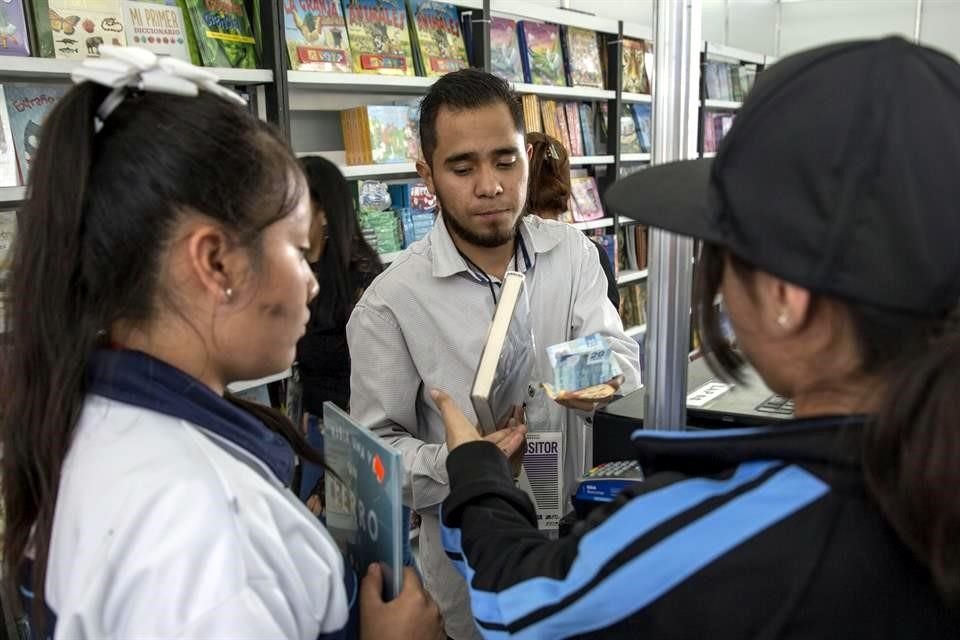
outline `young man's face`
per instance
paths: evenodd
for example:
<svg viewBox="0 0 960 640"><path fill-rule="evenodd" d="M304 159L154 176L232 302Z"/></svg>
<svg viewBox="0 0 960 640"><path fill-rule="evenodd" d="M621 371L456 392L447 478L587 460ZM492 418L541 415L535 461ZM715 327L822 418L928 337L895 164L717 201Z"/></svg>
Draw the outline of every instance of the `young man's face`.
<svg viewBox="0 0 960 640"><path fill-rule="evenodd" d="M513 240L517 223L525 205L529 167L523 134L517 130L507 106L501 102L474 109L457 111L441 107L436 122L436 147L432 155L432 167L420 162L418 169L430 189L438 198L443 216L448 228L459 240L478 247L498 247Z"/></svg>

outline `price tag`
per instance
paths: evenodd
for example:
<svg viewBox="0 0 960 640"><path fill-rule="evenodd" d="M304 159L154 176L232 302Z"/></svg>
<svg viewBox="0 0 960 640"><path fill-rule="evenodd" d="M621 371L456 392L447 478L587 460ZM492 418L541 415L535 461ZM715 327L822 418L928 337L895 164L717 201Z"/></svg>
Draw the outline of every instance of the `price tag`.
<svg viewBox="0 0 960 640"><path fill-rule="evenodd" d="M716 399L731 389L733 385L719 382L708 382L687 395L687 406L690 407L702 408L707 404Z"/></svg>

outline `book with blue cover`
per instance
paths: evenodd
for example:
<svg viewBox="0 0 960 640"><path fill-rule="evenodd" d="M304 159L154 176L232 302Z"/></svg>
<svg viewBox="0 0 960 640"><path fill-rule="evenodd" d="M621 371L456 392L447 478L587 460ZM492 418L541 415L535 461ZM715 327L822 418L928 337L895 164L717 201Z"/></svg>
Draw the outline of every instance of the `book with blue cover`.
<svg viewBox="0 0 960 640"><path fill-rule="evenodd" d="M326 527L340 547L346 560L359 575L364 575L369 565L375 562L380 563L384 577L384 598L391 601L402 589L403 565L403 538L405 534L401 493L402 485L402 461L399 451L389 446L371 431L358 423L331 402L324 402L324 457L329 471L326 475L325 487Z"/></svg>

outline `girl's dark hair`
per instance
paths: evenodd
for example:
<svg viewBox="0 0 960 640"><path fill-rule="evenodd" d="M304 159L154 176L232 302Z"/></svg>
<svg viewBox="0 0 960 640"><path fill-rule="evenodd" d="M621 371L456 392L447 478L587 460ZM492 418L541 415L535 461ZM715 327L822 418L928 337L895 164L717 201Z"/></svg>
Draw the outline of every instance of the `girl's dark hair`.
<svg viewBox="0 0 960 640"><path fill-rule="evenodd" d="M568 210L571 191L570 166L568 153L561 143L554 138L539 132L531 132L526 135L526 142L532 146L529 175L527 202L526 208L529 213L549 213L562 212Z"/></svg>
<svg viewBox="0 0 960 640"><path fill-rule="evenodd" d="M382 264L378 254L362 236L351 190L340 170L333 162L321 157L301 158L301 165L306 176L312 205L325 211L327 225L327 240L319 265L315 270L319 283L322 298L325 304L332 302L334 318L345 324L356 302L355 284L350 277L351 271L377 273L382 270Z"/></svg>
<svg viewBox="0 0 960 640"><path fill-rule="evenodd" d="M960 393L960 340L953 314L928 317L909 315L853 301L833 299L845 305L857 338L861 371L883 381L874 396L886 398L876 415L871 416L865 429L862 446L863 469L868 490L899 537L929 569L942 596L950 607L960 608L960 462L960 429L957 425ZM725 249L705 242L698 263L693 297L695 321L705 356L716 373L736 380L743 360L723 337L714 301L723 276ZM748 284L756 270L754 266L732 254L729 261L737 276ZM813 305L824 298L814 295Z"/></svg>
<svg viewBox="0 0 960 640"><path fill-rule="evenodd" d="M191 212L215 220L256 258L262 230L290 213L302 197L303 181L295 158L270 127L239 107L209 93L188 97L132 92L107 119L101 132L94 134L94 114L110 89L86 82L71 89L47 116L30 175L30 197L23 210L13 252L7 324L14 337L0 365L4 386L2 420L3 469L2 488L6 527L3 545L5 578L16 581L29 546L35 554L32 579L38 610L43 602L48 553L62 465L84 402L88 361L115 320L147 324L170 293L162 272L162 258L178 219ZM270 420L268 426L282 430L302 455L310 451L299 432Z"/></svg>

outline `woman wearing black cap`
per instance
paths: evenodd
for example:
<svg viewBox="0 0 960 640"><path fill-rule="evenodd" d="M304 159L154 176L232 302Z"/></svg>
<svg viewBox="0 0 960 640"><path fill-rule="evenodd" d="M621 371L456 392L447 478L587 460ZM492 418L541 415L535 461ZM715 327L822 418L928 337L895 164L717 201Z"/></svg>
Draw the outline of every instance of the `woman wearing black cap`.
<svg viewBox="0 0 960 640"><path fill-rule="evenodd" d="M794 400L796 420L776 427L704 432L640 432L634 439L647 479L641 489L628 492L559 541L540 536L528 497L513 487L506 459L480 438L444 393L433 394L448 429L450 495L442 507L448 555L470 578L473 612L486 637L837 638L960 638L960 335L952 320L960 294L960 118L960 66L946 56L898 38L827 46L786 58L761 76L714 160L656 166L617 183L608 194L609 205L645 223L704 240L694 293L696 323L711 366L734 380L745 357L773 390ZM722 342L712 301L718 291L723 295L743 356Z"/></svg>

